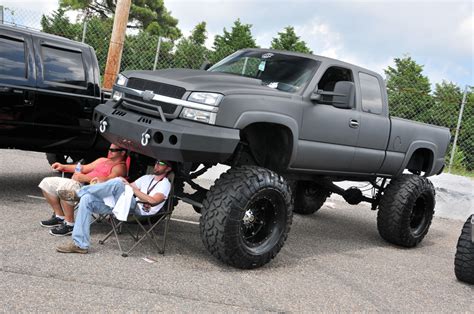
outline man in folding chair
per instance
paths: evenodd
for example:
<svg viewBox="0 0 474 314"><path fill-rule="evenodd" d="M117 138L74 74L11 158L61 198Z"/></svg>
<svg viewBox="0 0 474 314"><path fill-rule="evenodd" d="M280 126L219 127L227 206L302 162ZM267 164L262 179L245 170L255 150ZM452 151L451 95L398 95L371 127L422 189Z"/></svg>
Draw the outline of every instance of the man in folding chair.
<svg viewBox="0 0 474 314"><path fill-rule="evenodd" d="M128 183L124 178L116 178L103 183L83 187L79 191L69 190L64 190L58 192L61 199L68 201L80 200L75 223L72 235L73 242L62 246L57 246L57 251L63 253L87 253L90 245L90 221L92 213L103 214L111 214L116 202L125 191L125 186L128 185L132 188L134 196L131 201L130 207L130 211L134 211L141 215L146 214L152 215L157 213L163 206L171 189L171 184L167 177L168 174L172 169L171 163L167 161L157 160L154 166L153 174L149 175L144 175L132 183Z"/></svg>
<svg viewBox="0 0 474 314"><path fill-rule="evenodd" d="M127 150L111 143L108 156L97 159L91 163L83 165L80 172L75 172L76 165L67 165L59 163L55 163L50 167L54 170L74 173L71 179L58 177L46 177L38 185L42 191L44 196L54 212L53 216L50 219L39 222L43 227L50 228L50 234L56 236L66 236L71 234L74 226L74 202L59 201L58 190L71 189L80 189L83 184L103 182L116 177L125 176L127 173L126 158L127 160Z"/></svg>

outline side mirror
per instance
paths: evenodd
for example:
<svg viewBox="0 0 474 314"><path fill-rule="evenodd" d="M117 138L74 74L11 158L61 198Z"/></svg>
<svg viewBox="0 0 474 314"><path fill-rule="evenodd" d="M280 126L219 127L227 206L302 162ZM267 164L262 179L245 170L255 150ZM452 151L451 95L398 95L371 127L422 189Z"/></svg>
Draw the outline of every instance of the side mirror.
<svg viewBox="0 0 474 314"><path fill-rule="evenodd" d="M200 67L200 70L208 70L213 64L206 60L206 61L203 62Z"/></svg>
<svg viewBox="0 0 474 314"><path fill-rule="evenodd" d="M333 92L321 90L317 90L311 95L310 99L319 103L328 104L332 105L335 107L343 109L350 109L354 108L355 98L355 87L353 82L347 81L339 81L335 84Z"/></svg>

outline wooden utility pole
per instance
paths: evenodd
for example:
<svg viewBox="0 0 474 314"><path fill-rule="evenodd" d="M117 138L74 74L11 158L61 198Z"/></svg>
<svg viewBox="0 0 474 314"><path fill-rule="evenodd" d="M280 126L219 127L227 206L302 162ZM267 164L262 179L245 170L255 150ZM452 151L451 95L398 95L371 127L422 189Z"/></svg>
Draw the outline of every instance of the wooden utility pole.
<svg viewBox="0 0 474 314"><path fill-rule="evenodd" d="M114 23L110 43L104 77L103 87L107 89L111 89L115 81L117 75L120 69L120 66L123 48L126 32L128 21L129 13L131 4L131 0L118 0L116 5L116 9L114 19Z"/></svg>

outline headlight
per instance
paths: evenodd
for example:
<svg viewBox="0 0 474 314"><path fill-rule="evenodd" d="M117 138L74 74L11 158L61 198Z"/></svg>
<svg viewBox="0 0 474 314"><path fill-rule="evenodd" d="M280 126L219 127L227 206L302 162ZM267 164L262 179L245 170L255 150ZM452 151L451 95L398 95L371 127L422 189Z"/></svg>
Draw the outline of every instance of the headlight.
<svg viewBox="0 0 474 314"><path fill-rule="evenodd" d="M193 92L188 96L188 101L204 104L206 105L217 106L222 99L224 95L216 93L200 92Z"/></svg>
<svg viewBox="0 0 474 314"><path fill-rule="evenodd" d="M118 91L114 91L112 95L112 99L117 102L118 101L123 97L123 93Z"/></svg>
<svg viewBox="0 0 474 314"><path fill-rule="evenodd" d="M116 81L116 84L120 86L125 86L127 82L128 78L121 74L118 74Z"/></svg>
<svg viewBox="0 0 474 314"><path fill-rule="evenodd" d="M210 124L215 124L216 117L216 113L209 112L190 108L183 108L182 113L181 111L180 117L187 119Z"/></svg>
<svg viewBox="0 0 474 314"><path fill-rule="evenodd" d="M128 78L121 74L118 74L115 84L121 86L125 86L128 80ZM123 93L115 90L113 90L112 93L112 100L117 101L118 101L123 97Z"/></svg>

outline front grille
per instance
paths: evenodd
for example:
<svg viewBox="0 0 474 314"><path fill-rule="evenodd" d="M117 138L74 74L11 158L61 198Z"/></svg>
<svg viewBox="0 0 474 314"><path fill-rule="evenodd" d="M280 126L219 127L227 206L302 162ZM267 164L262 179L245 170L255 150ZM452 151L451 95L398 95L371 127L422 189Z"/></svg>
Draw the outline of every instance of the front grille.
<svg viewBox="0 0 474 314"><path fill-rule="evenodd" d="M181 99L186 91L184 88L163 83L135 78L130 78L127 83L127 87L143 91L150 90L157 94L174 98Z"/></svg>
<svg viewBox="0 0 474 314"><path fill-rule="evenodd" d="M127 87L141 91L150 90L159 95L180 99L181 99L186 91L184 88L163 83L136 78L130 78L127 83ZM125 93L124 100L130 103L133 107L135 111L154 116L160 116L157 109L158 105L162 109L164 114L168 115L172 115L175 113L178 106L173 104L153 100L145 102L142 97Z"/></svg>

